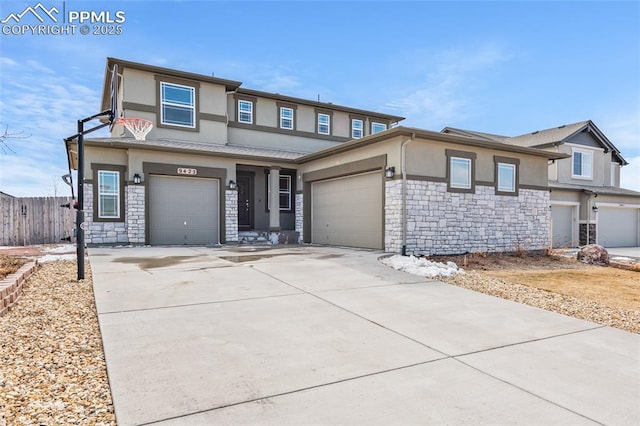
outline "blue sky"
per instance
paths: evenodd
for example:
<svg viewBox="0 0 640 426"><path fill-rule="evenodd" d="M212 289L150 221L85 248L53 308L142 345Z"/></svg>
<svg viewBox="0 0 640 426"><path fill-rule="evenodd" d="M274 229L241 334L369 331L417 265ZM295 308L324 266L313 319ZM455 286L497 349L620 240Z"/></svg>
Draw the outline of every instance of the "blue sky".
<svg viewBox="0 0 640 426"><path fill-rule="evenodd" d="M640 191L640 1L537 2L430 2L351 2L65 1L42 0L43 7L68 11L125 12L121 35L35 35L0 35L0 132L9 126L9 133L23 132L28 138L7 140L10 149L0 150L0 190L16 196L69 195L69 189L59 177L68 171L62 139L76 132L76 120L99 112L106 56L242 81L244 87L307 98L405 116L403 124L437 131L449 126L514 136L591 118L632 164L623 168L623 186ZM1 1L0 20L39 3ZM21 22L37 23L33 17L25 16Z"/></svg>

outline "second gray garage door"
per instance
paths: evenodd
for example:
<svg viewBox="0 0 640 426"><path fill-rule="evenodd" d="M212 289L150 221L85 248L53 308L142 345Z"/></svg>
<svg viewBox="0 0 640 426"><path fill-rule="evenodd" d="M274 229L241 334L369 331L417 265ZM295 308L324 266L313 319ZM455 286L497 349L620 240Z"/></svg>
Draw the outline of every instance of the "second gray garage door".
<svg viewBox="0 0 640 426"><path fill-rule="evenodd" d="M383 179L380 171L316 182L312 183L312 192L311 221L312 235L311 239L313 243L378 249L383 249Z"/></svg>
<svg viewBox="0 0 640 426"><path fill-rule="evenodd" d="M174 245L191 244L200 245L215 244L219 242L219 183L217 179L192 178L157 175L150 175L148 182L149 188L148 194L149 198L148 206L149 210L149 236L150 244L159 244Z"/></svg>
<svg viewBox="0 0 640 426"><path fill-rule="evenodd" d="M632 247L639 246L638 235L638 216L640 209L634 208L623 208L599 207L597 238L599 244L608 247Z"/></svg>

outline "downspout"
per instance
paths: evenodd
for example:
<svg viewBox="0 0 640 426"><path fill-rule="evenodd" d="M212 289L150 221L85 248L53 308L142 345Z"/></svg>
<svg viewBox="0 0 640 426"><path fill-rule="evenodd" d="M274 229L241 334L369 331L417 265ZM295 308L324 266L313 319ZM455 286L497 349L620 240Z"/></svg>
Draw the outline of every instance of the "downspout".
<svg viewBox="0 0 640 426"><path fill-rule="evenodd" d="M226 106L225 117L225 138L224 144L227 145L229 144L228 137L229 116L228 109L228 100L229 99L225 98L226 103L225 108ZM231 90L233 91L225 91L226 96L231 95L229 94L234 94L238 91L235 90Z"/></svg>
<svg viewBox="0 0 640 426"><path fill-rule="evenodd" d="M415 137L415 133L411 133L411 138L404 141L401 146L401 161L402 183L402 213L401 211L402 219L402 243L401 252L402 256L406 256L407 223L406 189L407 187L406 159L406 146L409 142L413 141Z"/></svg>

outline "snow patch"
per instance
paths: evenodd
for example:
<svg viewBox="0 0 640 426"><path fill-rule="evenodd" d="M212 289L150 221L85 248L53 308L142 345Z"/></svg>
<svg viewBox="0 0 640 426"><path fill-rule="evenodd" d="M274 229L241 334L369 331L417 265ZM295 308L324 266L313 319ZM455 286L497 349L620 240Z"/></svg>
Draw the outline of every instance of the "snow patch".
<svg viewBox="0 0 640 426"><path fill-rule="evenodd" d="M77 256L75 253L73 254L49 254L38 258L38 262L42 263L58 261L67 260L76 260Z"/></svg>
<svg viewBox="0 0 640 426"><path fill-rule="evenodd" d="M64 245L60 245L49 247L44 247L43 251L46 253L72 253L76 251L76 245L70 244L66 244Z"/></svg>
<svg viewBox="0 0 640 426"><path fill-rule="evenodd" d="M410 256L393 255L393 256L382 258L380 262L397 270L428 278L445 277L460 273L464 273L464 270L460 268L453 262L448 262L445 264L438 262L433 262L423 258L419 258L412 255Z"/></svg>

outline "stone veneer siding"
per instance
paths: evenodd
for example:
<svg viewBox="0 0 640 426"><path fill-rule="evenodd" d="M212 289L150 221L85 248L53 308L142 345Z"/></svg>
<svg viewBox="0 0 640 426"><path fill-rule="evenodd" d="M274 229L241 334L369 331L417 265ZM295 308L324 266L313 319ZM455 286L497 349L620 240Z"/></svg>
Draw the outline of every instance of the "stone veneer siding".
<svg viewBox="0 0 640 426"><path fill-rule="evenodd" d="M303 213L303 194L298 192L295 196L295 231L298 232L298 243L302 243L303 241L304 218Z"/></svg>
<svg viewBox="0 0 640 426"><path fill-rule="evenodd" d="M141 185L129 185L125 187L126 195L125 207L126 215L127 232L129 243L134 243L145 244L145 186Z"/></svg>
<svg viewBox="0 0 640 426"><path fill-rule="evenodd" d="M87 225L85 233L85 244L119 244L129 243L126 220L123 222L93 222L93 185L84 183L84 220ZM125 193L125 210L124 215L127 211L129 198ZM129 191L126 186L125 192Z"/></svg>
<svg viewBox="0 0 640 426"><path fill-rule="evenodd" d="M511 252L521 250L542 250L548 248L549 240L550 212L549 208L550 196L548 191L543 190L519 189L519 196L505 196L495 195L495 187L476 185L474 193L455 193L447 192L447 184L442 182L408 180L406 201L407 205L407 254L453 254L478 251L487 252ZM385 251L400 253L402 245L402 180L386 181L385 232Z"/></svg>
<svg viewBox="0 0 640 426"><path fill-rule="evenodd" d="M239 242L238 227L238 192L235 190L225 190L225 222L226 228L225 235L227 243L232 242Z"/></svg>

